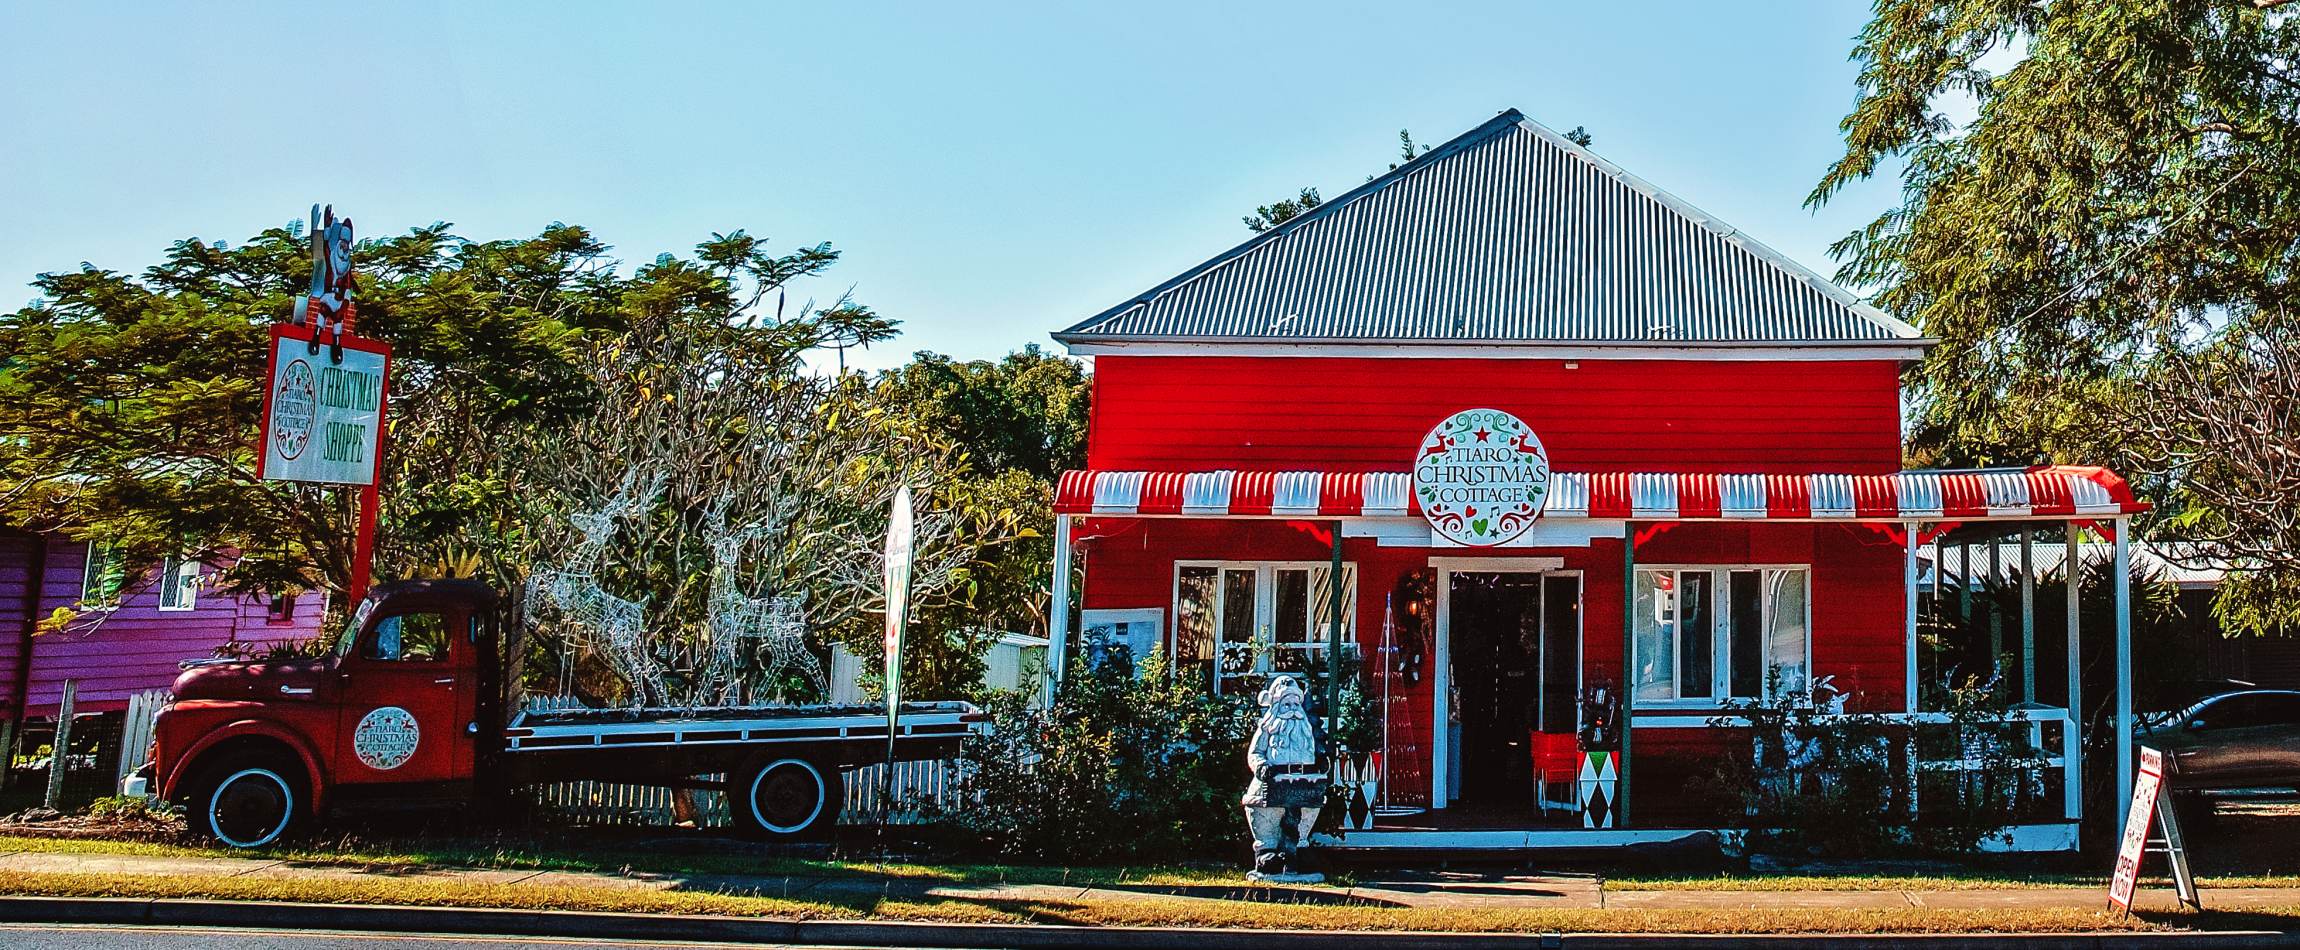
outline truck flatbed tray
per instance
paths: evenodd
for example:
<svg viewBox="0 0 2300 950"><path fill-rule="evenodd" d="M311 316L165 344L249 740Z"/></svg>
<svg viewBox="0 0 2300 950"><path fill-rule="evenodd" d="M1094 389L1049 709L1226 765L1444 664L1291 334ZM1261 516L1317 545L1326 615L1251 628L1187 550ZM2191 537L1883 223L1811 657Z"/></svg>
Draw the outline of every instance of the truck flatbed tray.
<svg viewBox="0 0 2300 950"><path fill-rule="evenodd" d="M517 719L524 725L544 725L641 722L660 723L675 721L712 722L866 716L885 717L885 704L805 704L708 707L655 707L565 708L524 711ZM948 713L964 714L978 711L971 704L960 702L914 702L901 704L901 715Z"/></svg>
<svg viewBox="0 0 2300 950"><path fill-rule="evenodd" d="M839 741L887 738L887 719L883 705L814 705L808 706L528 710L519 714L505 730L507 749L514 752L607 748ZM959 738L974 732L985 717L971 704L961 702L903 703L898 724L897 739Z"/></svg>

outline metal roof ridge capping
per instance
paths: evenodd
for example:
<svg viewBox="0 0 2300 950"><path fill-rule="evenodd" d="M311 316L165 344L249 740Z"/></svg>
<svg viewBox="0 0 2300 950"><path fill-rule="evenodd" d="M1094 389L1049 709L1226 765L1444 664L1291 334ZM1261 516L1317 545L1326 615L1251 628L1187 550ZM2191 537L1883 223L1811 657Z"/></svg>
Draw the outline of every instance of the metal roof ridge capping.
<svg viewBox="0 0 2300 950"><path fill-rule="evenodd" d="M1132 343L1505 346L1570 344L1632 347L1863 346L1905 350L1912 359L1931 339L1759 241L1511 110L1054 336L1073 345Z"/></svg>

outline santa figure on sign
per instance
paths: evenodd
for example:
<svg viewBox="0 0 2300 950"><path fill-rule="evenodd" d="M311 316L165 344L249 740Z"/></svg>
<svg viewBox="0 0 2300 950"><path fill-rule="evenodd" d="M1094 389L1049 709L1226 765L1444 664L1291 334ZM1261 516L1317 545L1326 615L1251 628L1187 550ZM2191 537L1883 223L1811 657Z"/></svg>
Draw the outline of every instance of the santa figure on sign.
<svg viewBox="0 0 2300 950"><path fill-rule="evenodd" d="M1242 801L1254 844L1252 879L1291 882L1321 882L1323 874L1300 872L1296 856L1308 837L1327 795L1328 768L1320 735L1305 708L1306 692L1298 679L1288 675L1275 676L1257 698L1263 710L1249 741L1248 762L1253 779Z"/></svg>

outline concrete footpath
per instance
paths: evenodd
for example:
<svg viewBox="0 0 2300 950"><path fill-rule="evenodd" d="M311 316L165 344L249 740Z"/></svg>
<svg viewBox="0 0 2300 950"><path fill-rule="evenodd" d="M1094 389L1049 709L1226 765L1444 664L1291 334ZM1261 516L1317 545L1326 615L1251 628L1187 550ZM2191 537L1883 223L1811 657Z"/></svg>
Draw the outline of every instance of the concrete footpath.
<svg viewBox="0 0 2300 950"><path fill-rule="evenodd" d="M132 929L144 932L335 932L339 934L417 934L639 941L655 944L737 943L806 946L933 948L1187 948L1191 950L1411 950L1702 947L1882 948L1940 947L2198 950L2300 946L2300 932L2214 931L2017 934L1734 934L1488 933L1100 926L1053 923L961 923L771 918L180 899L0 896L0 944L7 943L10 923ZM303 862L227 857L157 857L16 851L0 854L0 882L28 873L93 873L288 880L409 880L708 892L827 900L869 898L1058 903L1125 901L1304 903L1450 909L1469 915L1507 909L1837 909L1857 911L1893 908L2098 909L2104 901L2099 888L1937 891L1607 891L1595 877L1575 875L1489 875L1442 871L1390 874L1349 887L1254 887L1239 885L1076 885L964 883L873 876L717 875L544 871ZM2206 907L2226 911L2300 907L2300 888L2207 890ZM2169 907L2166 894L2148 892L2142 907Z"/></svg>
<svg viewBox="0 0 2300 950"><path fill-rule="evenodd" d="M957 883L915 878L856 875L735 875L644 872L551 871L285 861L261 858L144 856L17 851L0 853L0 878L18 873L95 873L193 877L298 880L422 880L497 885L538 885L716 893L833 901L843 898L878 897L903 900L1034 901L1066 902L1159 900L1353 905L1466 910L1543 909L1727 910L1740 908L1869 910L1899 908L1968 909L2098 909L2105 903L2102 889L2087 887L1981 890L1609 890L1595 876L1560 874L1488 874L1438 871L1394 872L1347 887L1226 885ZM2218 888L2203 891L2205 907L2226 912L2300 907L2300 888ZM2175 906L2169 890L2149 887L2140 893L2140 910L2169 910Z"/></svg>

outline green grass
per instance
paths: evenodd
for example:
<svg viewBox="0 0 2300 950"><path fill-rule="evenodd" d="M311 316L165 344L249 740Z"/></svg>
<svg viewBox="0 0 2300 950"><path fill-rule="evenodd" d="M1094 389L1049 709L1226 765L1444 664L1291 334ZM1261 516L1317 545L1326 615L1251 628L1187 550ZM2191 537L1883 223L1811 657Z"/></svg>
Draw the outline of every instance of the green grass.
<svg viewBox="0 0 2300 950"><path fill-rule="evenodd" d="M820 901L699 892L571 885L498 884L432 879L281 879L69 873L25 873L0 881L0 892L26 896L207 899L692 914L815 920L894 920L988 923L1408 931L1690 933L2046 933L2188 929L2287 929L2300 926L2300 907L2245 914L2145 914L2123 919L2090 909L1944 910L1912 907L1878 910L1807 910L1750 908L1729 910L1418 909L1158 899L1076 900L881 899L868 896Z"/></svg>

